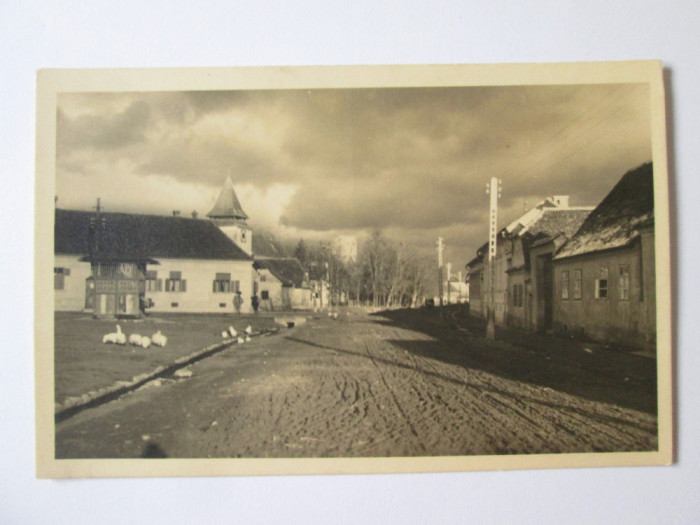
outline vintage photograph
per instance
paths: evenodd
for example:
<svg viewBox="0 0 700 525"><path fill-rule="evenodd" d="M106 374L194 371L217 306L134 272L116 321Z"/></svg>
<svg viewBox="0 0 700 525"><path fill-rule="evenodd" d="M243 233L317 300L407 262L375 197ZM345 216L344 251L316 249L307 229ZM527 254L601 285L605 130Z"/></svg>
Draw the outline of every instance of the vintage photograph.
<svg viewBox="0 0 700 525"><path fill-rule="evenodd" d="M38 77L36 292L37 466L40 477L269 474L422 471L667 464L672 460L671 330L668 185L662 68L659 62L483 66L429 66L151 70L46 70Z"/></svg>

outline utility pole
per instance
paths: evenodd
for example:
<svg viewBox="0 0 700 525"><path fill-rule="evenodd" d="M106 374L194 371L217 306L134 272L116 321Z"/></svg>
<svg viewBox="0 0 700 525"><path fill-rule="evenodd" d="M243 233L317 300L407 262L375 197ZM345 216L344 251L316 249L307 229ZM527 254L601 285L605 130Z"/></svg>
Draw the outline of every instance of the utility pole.
<svg viewBox="0 0 700 525"><path fill-rule="evenodd" d="M438 255L438 284L439 302L440 306L443 306L443 254L444 246L442 237L438 237L437 243Z"/></svg>
<svg viewBox="0 0 700 525"><path fill-rule="evenodd" d="M451 292L450 288L451 288L450 284L451 276L451 268L452 264L451 263L447 263L446 267L447 271L447 276L446 280L447 286L447 304L449 305L451 302Z"/></svg>
<svg viewBox="0 0 700 525"><path fill-rule="evenodd" d="M95 216L90 218L89 237L89 248L92 257L96 256L102 250L102 233L105 227L105 220L101 214L102 210L100 197L98 197L94 208L96 212Z"/></svg>
<svg viewBox="0 0 700 525"><path fill-rule="evenodd" d="M487 321L486 338L491 340L495 339L495 263L497 248L497 213L498 199L501 193L500 180L493 176L487 186L486 192L490 195L489 218L489 253L488 257L489 279L489 303L487 307Z"/></svg>

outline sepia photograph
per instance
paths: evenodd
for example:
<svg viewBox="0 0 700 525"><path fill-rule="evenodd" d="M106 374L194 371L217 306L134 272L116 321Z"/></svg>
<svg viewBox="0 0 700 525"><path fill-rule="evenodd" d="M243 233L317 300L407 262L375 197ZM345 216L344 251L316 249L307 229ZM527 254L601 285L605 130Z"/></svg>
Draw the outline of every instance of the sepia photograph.
<svg viewBox="0 0 700 525"><path fill-rule="evenodd" d="M37 78L37 119L35 336L37 473L41 477L155 476L409 472L668 464L672 461L671 280L665 102L661 63L640 62L491 65L104 70L43 70Z"/></svg>

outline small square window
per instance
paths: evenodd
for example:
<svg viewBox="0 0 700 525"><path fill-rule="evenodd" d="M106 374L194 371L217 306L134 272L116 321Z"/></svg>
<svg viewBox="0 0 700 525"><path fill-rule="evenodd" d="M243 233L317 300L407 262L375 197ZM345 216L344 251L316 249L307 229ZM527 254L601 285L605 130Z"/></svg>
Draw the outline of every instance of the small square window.
<svg viewBox="0 0 700 525"><path fill-rule="evenodd" d="M600 299L606 299L608 296L608 275L609 277L608 267L602 265L599 272L600 278L595 281L596 288L595 289L595 298Z"/></svg>
<svg viewBox="0 0 700 525"><path fill-rule="evenodd" d="M597 279L596 282L595 297L598 299L606 299L608 292L608 279Z"/></svg>

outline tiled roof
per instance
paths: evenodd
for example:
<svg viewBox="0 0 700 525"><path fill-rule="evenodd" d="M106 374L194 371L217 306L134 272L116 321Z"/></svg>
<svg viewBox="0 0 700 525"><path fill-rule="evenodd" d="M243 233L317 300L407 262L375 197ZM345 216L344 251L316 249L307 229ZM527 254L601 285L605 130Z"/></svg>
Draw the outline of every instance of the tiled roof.
<svg viewBox="0 0 700 525"><path fill-rule="evenodd" d="M556 257L558 259L626 246L639 236L639 228L652 222L654 214L653 167L652 163L647 163L626 173L605 198L589 216L576 233L562 248Z"/></svg>
<svg viewBox="0 0 700 525"><path fill-rule="evenodd" d="M533 239L538 240L555 237L562 234L569 238L574 235L591 212L592 208L563 209L553 208L548 208L543 210L541 217L527 228L526 232L520 235L529 234Z"/></svg>
<svg viewBox="0 0 700 525"><path fill-rule="evenodd" d="M156 257L199 259L232 260L252 260L249 256L232 242L228 237L209 221L178 217L117 213L102 213L103 225L98 237L93 226L95 212L56 209L55 214L54 243L55 253L85 255L92 255L99 260L143 260ZM97 250L93 249L97 241L98 246Z"/></svg>
<svg viewBox="0 0 700 525"><path fill-rule="evenodd" d="M284 286L293 286L298 288L302 286L305 280L304 271L299 261L294 258L284 258L280 259L263 259L255 261L254 266L257 269L268 269L275 277L281 281Z"/></svg>

